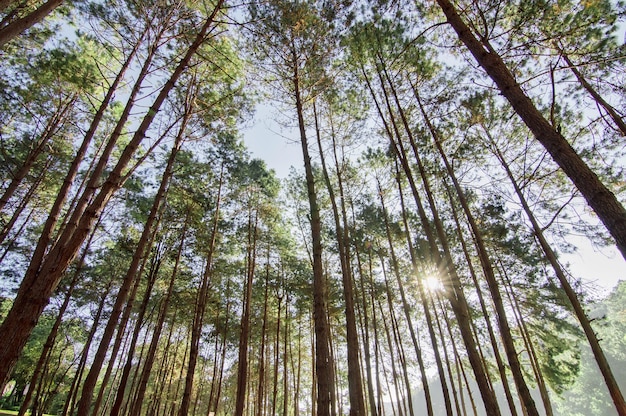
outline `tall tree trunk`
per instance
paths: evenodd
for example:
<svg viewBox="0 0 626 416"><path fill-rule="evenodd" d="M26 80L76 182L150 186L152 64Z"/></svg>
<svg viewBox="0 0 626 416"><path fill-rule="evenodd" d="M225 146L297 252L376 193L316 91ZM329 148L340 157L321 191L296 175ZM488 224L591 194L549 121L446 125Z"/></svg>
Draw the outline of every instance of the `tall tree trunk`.
<svg viewBox="0 0 626 416"><path fill-rule="evenodd" d="M266 374L265 373L266 365L265 351L266 347L266 334L267 330L268 308L269 279L270 273L270 246L268 242L267 251L266 266L263 309L262 325L260 339L260 345L258 373L258 387L257 391L256 416L260 416L264 415Z"/></svg>
<svg viewBox="0 0 626 416"><path fill-rule="evenodd" d="M511 371L522 402L529 416L540 416L523 376L522 369L502 299L498 282L495 276L493 264L485 244L482 234L472 213L469 203L444 150L439 136L431 122L423 106L417 88L413 88L423 118L431 135L436 148L443 162L449 177L452 181L457 196L470 227L478 255L495 309L498 325ZM504 378L503 383L508 382Z"/></svg>
<svg viewBox="0 0 626 416"><path fill-rule="evenodd" d="M360 299L362 311L361 331L364 335L364 355L366 370L366 379L368 391L369 411L372 416L378 416L378 410L376 404L376 400L373 383L374 379L371 362L370 335L370 327L367 297L365 286L365 276L358 245L355 245L355 257L357 261L357 267L359 271L360 295ZM354 217L354 207L351 205L352 216Z"/></svg>
<svg viewBox="0 0 626 416"><path fill-rule="evenodd" d="M254 207L250 206L248 216L248 227L246 269L246 277L245 290L243 302L243 311L241 319L237 371L237 387L235 399L235 416L242 416L247 401L246 399L248 376L248 349L250 334L250 319L252 296L252 289L256 263L256 252L258 233L258 206ZM249 196L256 199L256 195ZM251 204L252 200L247 203Z"/></svg>
<svg viewBox="0 0 626 416"><path fill-rule="evenodd" d="M523 316L522 309L517 297L514 293L514 288L506 270L503 266L500 260L500 273L503 284L521 334L524 344L529 356L529 360L535 376L546 414L546 416L553 416L553 411L547 387L535 349Z"/></svg>
<svg viewBox="0 0 626 416"><path fill-rule="evenodd" d="M444 356L444 361L445 361L451 388L455 404L456 415L461 415L461 410L453 376L452 371L452 361L449 357L444 334L441 322L437 313L435 313L435 321L440 338L442 342L442 348ZM434 304L433 294L429 292L430 303L435 311L436 311ZM443 304L439 306L443 308Z"/></svg>
<svg viewBox="0 0 626 416"><path fill-rule="evenodd" d="M86 365L92 341L99 327L100 320L104 311L105 301L109 294L113 283L111 280L107 286L105 291L102 295L95 317L93 319L93 323L87 337L87 341L82 349L78 366L65 402L63 408L62 415L73 414L74 406L78 389L82 380L82 376Z"/></svg>
<svg viewBox="0 0 626 416"><path fill-rule="evenodd" d="M323 151L319 121L315 103L313 105L316 134L323 174L330 200L334 219L342 274L342 283L345 306L347 355L348 365L348 380L350 411L350 416L364 416L366 412L364 402L362 381L359 363L359 347L354 304L354 291L349 246L349 230L345 208L341 171L337 158L336 140L333 131L332 135L333 149L335 160L335 167L339 190L339 196L342 214L341 219L334 190L331 183Z"/></svg>
<svg viewBox="0 0 626 416"><path fill-rule="evenodd" d="M321 222L311 160L309 153L304 116L304 108L300 91L299 64L298 56L292 39L293 79L294 95L304 162L307 190L309 203L313 261L313 313L315 328L315 371L317 383L317 416L330 416L331 403L334 396L333 365L331 361L329 346L329 326L327 314L327 301L326 284L323 276L321 230Z"/></svg>
<svg viewBox="0 0 626 416"><path fill-rule="evenodd" d="M124 348L128 339L128 335L126 330L132 311L134 302L140 283L140 279L136 279L128 297L126 305L119 321L116 336L108 358L108 363L106 371L99 384L99 388L98 393L92 407L92 415L95 416L99 414L100 407L105 396L105 392L112 374L114 381L118 373L115 365L119 351ZM108 390L107 401L112 393L112 389ZM74 414L73 406L69 413Z"/></svg>
<svg viewBox="0 0 626 416"><path fill-rule="evenodd" d="M466 349L487 413L491 416L500 416L500 412L496 397L489 384L485 369L484 364L478 352L475 339L472 333L470 311L461 284L460 279L455 268L442 224L437 211L426 173L415 147L415 142L411 142L432 213L436 230L436 235L432 228L421 201L399 132L392 116L391 120L398 140L394 140L394 136L386 121L368 77L363 67L362 70L363 74L385 128L395 155L399 160L411 188L418 212L430 249L429 255L434 267L441 268L445 276L443 280L444 292L454 311ZM383 89L386 105L391 115L391 106L385 89ZM437 241L438 237L443 249L443 259L440 253ZM379 80L384 88L384 82L382 76L378 71Z"/></svg>
<svg viewBox="0 0 626 416"><path fill-rule="evenodd" d="M28 338L64 272L75 256L105 206L112 196L123 184L123 172L143 140L156 115L183 72L186 70L193 56L206 39L210 29L214 26L214 20L221 8L224 0L218 0L215 8L200 30L173 72L162 88L128 144L122 152L118 161L97 195L85 210L75 227L66 229L45 260L33 274L32 279L26 280L21 284L11 309L0 327L0 339L5 340L0 346L0 385L4 386Z"/></svg>
<svg viewBox="0 0 626 416"><path fill-rule="evenodd" d="M144 365L137 385L137 391L133 401L132 406L129 406L131 415L140 415L152 367L155 360L159 341L162 330L166 317L178 272L179 268L190 219L190 212L188 209L181 234L178 250L166 293L164 298L162 299L156 324L152 336L149 348L144 361ZM174 320L170 325L174 326Z"/></svg>
<svg viewBox="0 0 626 416"><path fill-rule="evenodd" d="M207 303L213 265L213 259L217 238L221 204L221 199L224 176L224 162L222 162L215 205L215 210L206 261L201 283L197 295L191 333L191 342L189 350L189 358L187 371L185 379L185 385L179 413L180 416L187 416L189 408L193 383L197 361L201 335Z"/></svg>
<svg viewBox="0 0 626 416"><path fill-rule="evenodd" d="M611 191L606 187L561 134L541 113L522 89L502 59L485 38L479 41L460 16L450 0L437 0L449 23L457 33L458 37L466 46L478 62L497 85L501 92L538 140L551 155L554 160L577 187L613 237L622 255L626 260L626 211ZM622 395L612 391L613 401L621 415L626 414L626 403Z"/></svg>
<svg viewBox="0 0 626 416"><path fill-rule="evenodd" d="M60 308L56 319L44 345L42 352L31 377L29 385L31 386L28 390L19 409L18 416L24 416L28 408L34 389L42 372L44 364L47 360L50 353L53 347L63 318L69 304L72 295L78 281L83 268L86 257L98 227L96 226L91 234L81 255L80 259L77 263L76 269L73 274L63 302ZM110 283L101 299L94 322L98 322L110 287ZM95 333L95 326L91 328ZM94 334L90 334L89 340Z"/></svg>
<svg viewBox="0 0 626 416"><path fill-rule="evenodd" d="M284 297L284 293L276 295L277 301L276 326L275 334L274 353L273 383L273 387L271 403L271 415L277 415L277 403L279 379L278 375L279 373L280 341L280 332L282 316L282 306ZM281 287L284 287L284 281L283 277L282 264L281 265ZM286 361L286 353L282 359ZM282 377L286 377L286 372L284 372Z"/></svg>
<svg viewBox="0 0 626 416"><path fill-rule="evenodd" d="M394 386L394 390L395 396L398 402L397 404L399 411L399 416L404 416L403 408L402 403L402 396L398 382L397 377L398 371L396 368L396 357L393 351L394 351L393 343L391 335L389 331L389 326L386 319L382 319L383 328L385 333L391 366L391 373L392 379ZM386 314L382 307L380 299L377 299L379 309L381 316L385 316ZM384 265L381 263L383 274L385 273L384 269ZM391 390L388 384L388 391L391 392ZM392 399L392 401L392 407L394 404ZM389 383L388 378L386 383ZM383 372L386 374L389 372Z"/></svg>
<svg viewBox="0 0 626 416"><path fill-rule="evenodd" d="M447 414L451 414L452 410L442 361L438 346L437 339L434 329L433 321L428 302L424 286L422 279L418 278L417 281L418 290L428 329L434 354L441 386ZM420 271L417 255L412 239L407 216L407 211L405 207L404 198L401 182L399 168L396 161L396 180L398 187L398 194L400 198L403 225L413 269L419 277ZM442 340L442 345L445 350L445 346ZM450 380L451 384L454 381Z"/></svg>
<svg viewBox="0 0 626 416"><path fill-rule="evenodd" d="M422 384L426 402L427 414L433 416L433 408L429 385L422 356L422 352L418 342L409 308L409 306L402 281L398 262L393 244L386 205L384 200L383 193L380 183L377 178L377 185L379 197L383 214L384 224L389 250L391 263L399 290L405 317L418 362ZM440 374L443 392L446 403L446 411L447 415L452 415L446 384L443 372L441 371ZM437 345L436 338L432 337L432 341L433 349L438 366L441 362ZM429 311L425 305L424 312L429 315ZM434 336L433 332L430 336ZM439 366L438 370L442 370Z"/></svg>
<svg viewBox="0 0 626 416"><path fill-rule="evenodd" d="M115 396L115 400L109 413L110 416L117 416L120 412L126 393L126 389L130 373L132 369L136 346L144 320L147 309L152 293L152 289L157 279L159 272L162 259L155 253L148 275L145 290L141 304L140 304L130 345L127 351L127 357L120 380L116 388L117 392Z"/></svg>
<svg viewBox="0 0 626 416"><path fill-rule="evenodd" d="M604 379L617 411L620 416L626 416L626 404L624 398L595 332L587 315L557 258L556 254L548 242L523 193L502 153L494 144L493 148L500 162L513 186L524 211L531 223L535 235L547 259L551 265L566 295L572 306L575 315L579 321L587 338L601 373ZM492 138L491 143L495 143Z"/></svg>
<svg viewBox="0 0 626 416"><path fill-rule="evenodd" d="M506 368L501 355L499 346L486 304L472 261L463 233L460 221L451 192L447 183L446 188L450 202L451 212L456 225L458 238L465 257L468 268L469 274L472 280L486 325L489 338L491 343L494 356L503 387L505 395L512 416L517 416L517 411L508 381L508 377L506 372Z"/></svg>
<svg viewBox="0 0 626 416"><path fill-rule="evenodd" d="M28 205L31 201L31 199L36 192L46 176L47 170L51 163L47 163L45 167L37 176L21 200L19 204L13 212L11 219L2 226L2 230L0 232L0 244L4 243L6 238ZM35 208L32 208L18 229L13 235L11 239L5 244L6 248L2 255L0 257L0 263L3 263L5 257L25 227L29 222L30 218L33 214Z"/></svg>

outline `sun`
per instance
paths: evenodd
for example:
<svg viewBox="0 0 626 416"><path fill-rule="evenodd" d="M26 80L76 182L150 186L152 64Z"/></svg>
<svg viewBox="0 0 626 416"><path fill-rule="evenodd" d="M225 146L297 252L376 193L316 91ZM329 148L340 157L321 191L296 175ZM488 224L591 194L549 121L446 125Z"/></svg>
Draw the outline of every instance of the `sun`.
<svg viewBox="0 0 626 416"><path fill-rule="evenodd" d="M443 290L443 285L440 279L436 276L432 274L427 274L422 280L423 287L428 291L431 292L435 292Z"/></svg>

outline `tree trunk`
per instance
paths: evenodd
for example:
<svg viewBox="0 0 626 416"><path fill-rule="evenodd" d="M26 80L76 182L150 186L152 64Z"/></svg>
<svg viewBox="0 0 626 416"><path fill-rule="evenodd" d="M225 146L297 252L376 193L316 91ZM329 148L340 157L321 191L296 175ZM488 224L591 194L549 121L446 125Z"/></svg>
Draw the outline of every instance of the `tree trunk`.
<svg viewBox="0 0 626 416"><path fill-rule="evenodd" d="M338 182L340 202L342 215L341 220L334 190L331 183L325 160L321 139L321 135L315 103L313 103L316 133L323 175L331 203L336 232L342 275L342 283L345 306L346 328L346 334L350 412L350 416L364 416L366 412L365 407L361 374L359 363L359 347L354 304L354 291L349 246L349 230L346 215L343 191L343 184L338 161L334 132L332 137L336 174Z"/></svg>
<svg viewBox="0 0 626 416"><path fill-rule="evenodd" d="M535 217L521 189L504 157L497 147L493 146L499 160L512 184L524 211L531 223L534 232L547 259L550 263L564 291L572 306L575 315L579 321L587 338L599 368L602 374L617 411L620 416L626 416L626 403L606 357L593 328L578 298L558 260L556 255L544 235L541 227Z"/></svg>
<svg viewBox="0 0 626 416"><path fill-rule="evenodd" d="M140 271L145 263L146 254L150 251L160 220L162 206L164 205L170 181L173 175L176 156L182 144L186 123L186 118L182 123L168 160L160 185L155 197L141 236L137 244L131 263L119 289L116 300L103 333L101 341L83 386L81 397L78 404L77 416L88 416L97 379L109 348L109 344L118 325L118 321L134 282L140 278ZM120 409L114 406L112 411L116 412ZM121 401L116 401L117 406L121 405Z"/></svg>
<svg viewBox="0 0 626 416"><path fill-rule="evenodd" d="M593 87L586 79L578 69L577 66L572 63L567 54L559 48L557 48L559 52L576 78L584 89L591 95L598 105L602 107L609 115L615 124L622 136L626 136L626 124L621 116L614 107L611 106Z"/></svg>
<svg viewBox="0 0 626 416"><path fill-rule="evenodd" d="M250 320L253 280L255 272L256 260L256 252L258 233L258 206L254 207L250 206L248 216L248 231L247 244L246 275L247 279L245 285L245 290L243 302L243 311L240 324L241 328L239 342L237 377L236 399L234 416L242 416L247 401L246 399L248 375L248 349L250 334ZM250 198L255 197L252 194ZM251 204L252 200L247 202Z"/></svg>
<svg viewBox="0 0 626 416"><path fill-rule="evenodd" d="M180 241L174 265L169 282L165 297L162 299L156 324L152 336L149 348L144 361L144 365L137 385L137 392L132 404L130 413L132 415L140 415L144 399L149 378L156 355L158 344L169 306L179 268L190 219L190 214L189 210L186 214L185 220L181 234Z"/></svg>
<svg viewBox="0 0 626 416"><path fill-rule="evenodd" d="M105 292L100 299L100 302L94 318L93 319L93 323L88 335L86 344L82 348L79 364L74 377L63 408L62 415L73 414L74 405L78 389L81 382L85 366L86 365L92 341L98 329L101 317L104 312L104 307L106 299L109 295L112 284L111 280L107 286Z"/></svg>
<svg viewBox="0 0 626 416"><path fill-rule="evenodd" d="M422 115L438 152L442 159L449 177L452 181L457 196L470 227L478 255L495 309L498 325L511 371L522 402L529 416L540 416L523 376L521 364L518 357L518 353L516 349L501 295L499 285L496 279L492 262L488 252L481 232L477 224L463 190L441 144L440 138L429 118L422 104L418 91L414 88L415 95ZM504 378L503 383L508 382Z"/></svg>
<svg viewBox="0 0 626 416"><path fill-rule="evenodd" d="M478 62L497 85L503 95L508 101L537 139L551 155L554 160L580 191L615 240L616 244L622 255L626 260L626 211L611 191L602 183L598 177L580 157L567 141L547 119L540 113L531 100L524 92L502 59L486 40L479 41L459 15L456 9L449 0L437 0L449 23L457 33L458 37L466 46ZM617 408L626 415L626 404L623 399L617 396L612 396Z"/></svg>
<svg viewBox="0 0 626 416"><path fill-rule="evenodd" d="M4 243L6 238L22 214L43 181L46 175L50 163L47 163L43 170L38 175L34 180L28 190L22 198L19 204L13 212L11 219L2 226L2 230L0 232L0 244ZM2 263L11 246L18 239L15 237L19 236L30 219L30 217L33 213L32 209L22 223L19 228L14 234L12 239L5 244L6 248L2 255L0 258L0 263Z"/></svg>
<svg viewBox="0 0 626 416"><path fill-rule="evenodd" d="M17 19L0 29L0 48L5 44L22 33L23 32L41 21L57 7L63 3L63 0L48 0L34 11L23 17Z"/></svg>
<svg viewBox="0 0 626 416"><path fill-rule="evenodd" d="M378 194L383 213L384 225L389 248L390 257L391 263L399 290L403 309L418 362L428 415L433 416L433 408L429 385L422 356L422 352L419 346L412 318L410 314L409 306L400 274L398 262L393 244L389 223L388 215L383 196L383 192L380 183L377 179ZM431 333L431 340L437 364L440 371L439 375L441 379L443 393L446 406L446 415L452 415L445 379L442 369L438 366L441 362L434 333ZM430 314L426 305L424 305L424 312L427 316L428 321ZM403 218L405 213L403 210Z"/></svg>
<svg viewBox="0 0 626 416"><path fill-rule="evenodd" d="M53 347L64 315L68 306L82 268L82 264L87 251L85 248L81 261L81 267L78 267L72 278L57 316L44 345L42 351L31 376L29 384L29 388L24 397L22 403L18 412L18 416L24 416L30 403L35 386L39 383L44 368L44 364L47 363L50 354Z"/></svg>
<svg viewBox="0 0 626 416"><path fill-rule="evenodd" d="M360 294L360 298L362 313L361 331L364 335L363 346L364 344L364 355L366 370L366 378L368 390L369 411L372 416L378 416L378 410L376 404L376 400L373 383L374 377L372 371L370 341L370 327L368 310L368 306L365 285L365 276L358 247L359 246L355 245L355 257L357 261L357 267L359 271ZM354 208L351 204L351 210L354 218Z"/></svg>
<svg viewBox="0 0 626 416"><path fill-rule="evenodd" d="M179 414L181 416L187 416L189 408L199 348L200 340L209 290L213 264L213 258L217 237L220 214L221 200L222 190L224 178L224 162L222 162L215 205L215 211L207 255L206 263L199 290L198 291L196 301L196 306L192 323L191 338L191 342L189 350L189 361L185 381L185 386Z"/></svg>
<svg viewBox="0 0 626 416"><path fill-rule="evenodd" d="M494 393L489 384L485 370L484 364L478 353L475 339L472 334L470 313L468 304L462 289L460 280L455 268L442 224L439 218L438 214L425 171L415 147L415 143L411 141L431 210L433 214L436 233L432 230L429 220L422 205L406 154L398 129L394 123L394 130L399 140L394 140L394 136L386 121L364 68L361 68L388 136L395 155L400 161L406 177L409 182L422 224L430 249L429 257L433 267L441 268L444 275L443 283L446 296L450 303L455 314L467 352L487 413L491 416L500 416L500 410ZM388 97L383 87L384 96L387 108L392 113ZM443 249L443 259L440 254L437 242L437 235ZM378 72L381 86L385 86L382 75Z"/></svg>
<svg viewBox="0 0 626 416"><path fill-rule="evenodd" d="M293 83L300 138L303 155L310 212L313 264L313 313L315 328L315 371L317 383L317 416L330 416L331 402L334 395L333 364L330 357L329 344L329 326L327 314L327 303L326 284L323 276L321 230L321 222L310 155L309 156L308 143L304 118L304 108L300 91L300 82L298 68L298 56L295 49L295 45L292 44L293 72Z"/></svg>
<svg viewBox="0 0 626 416"><path fill-rule="evenodd" d="M137 341L138 341L140 332L143 325L145 316L152 292L153 287L157 279L162 259L156 258L159 254L155 254L148 274L146 286L142 301L139 308L129 348L128 347L126 363L123 368L122 374L116 390L115 400L109 413L110 416L117 416L120 412L126 393L126 389L133 363Z"/></svg>
<svg viewBox="0 0 626 416"><path fill-rule="evenodd" d="M267 257L264 290L264 296L262 325L260 339L259 365L258 368L258 383L256 409L255 416L261 416L264 414L265 394L265 387L266 377L265 373L266 365L265 351L266 343L267 321L268 315L268 299L269 287L270 265L270 246L268 242L267 253Z"/></svg>
<svg viewBox="0 0 626 416"><path fill-rule="evenodd" d="M517 411L509 384L505 366L500 353L500 350L490 317L482 292L472 261L465 239L455 205L451 194L451 190L447 189L448 194L450 201L451 212L455 222L457 230L457 234L467 263L469 274L472 280L486 325L494 356L503 387L505 395L512 416L517 416ZM450 186L446 184L447 188Z"/></svg>
<svg viewBox="0 0 626 416"><path fill-rule="evenodd" d="M508 298L521 333L524 344L529 356L529 360L535 376L546 414L546 416L553 416L553 411L547 387L536 352L523 316L522 309L517 297L514 293L514 289L512 284L505 269L500 260L500 275Z"/></svg>

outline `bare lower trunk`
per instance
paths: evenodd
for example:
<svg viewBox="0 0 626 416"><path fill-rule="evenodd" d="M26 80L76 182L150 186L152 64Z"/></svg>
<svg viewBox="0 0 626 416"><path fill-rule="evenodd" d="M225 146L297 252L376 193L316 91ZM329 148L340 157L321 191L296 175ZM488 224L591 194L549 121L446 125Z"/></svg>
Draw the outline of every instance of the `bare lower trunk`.
<svg viewBox="0 0 626 416"><path fill-rule="evenodd" d="M248 218L248 237L247 248L246 271L247 279L245 285L245 290L243 302L243 311L241 319L241 329L239 342L236 397L235 416L242 416L247 401L246 398L248 375L248 349L250 333L250 321L253 279L255 271L256 259L256 255L258 215L257 207L250 207Z"/></svg>

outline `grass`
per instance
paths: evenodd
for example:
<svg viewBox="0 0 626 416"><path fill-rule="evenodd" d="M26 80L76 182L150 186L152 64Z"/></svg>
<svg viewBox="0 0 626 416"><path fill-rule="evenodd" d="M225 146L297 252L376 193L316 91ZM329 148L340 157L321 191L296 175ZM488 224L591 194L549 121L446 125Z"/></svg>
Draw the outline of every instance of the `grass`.
<svg viewBox="0 0 626 416"><path fill-rule="evenodd" d="M0 416L10 416L17 415L18 413L18 411L4 410L0 410ZM54 415L50 415L44 414L44 416L52 416ZM31 413L29 412L25 413L28 415Z"/></svg>

